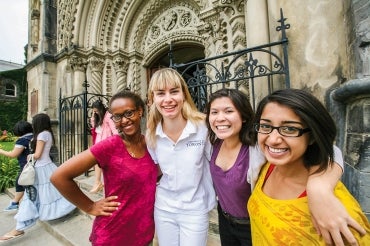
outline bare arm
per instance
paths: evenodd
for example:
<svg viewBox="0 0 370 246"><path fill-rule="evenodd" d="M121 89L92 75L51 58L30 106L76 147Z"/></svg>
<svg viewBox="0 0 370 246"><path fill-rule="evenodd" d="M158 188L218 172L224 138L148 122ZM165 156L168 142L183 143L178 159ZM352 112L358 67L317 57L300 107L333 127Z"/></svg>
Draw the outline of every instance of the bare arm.
<svg viewBox="0 0 370 246"><path fill-rule="evenodd" d="M74 178L82 174L88 170L96 164L96 160L90 151L91 150L86 150L81 153L75 156L68 160L59 167L57 169L53 174L50 179L53 184L59 191L64 197L74 204L79 208L84 211L95 216L103 215L104 216L110 216L113 211L117 210L120 203L113 201L118 198L115 196L111 196L100 200L96 202L93 201L87 196L82 192L74 180Z"/></svg>
<svg viewBox="0 0 370 246"><path fill-rule="evenodd" d="M14 147L12 151L6 151L2 149L0 149L0 155L3 155L7 157L14 158L18 157L23 151L25 149L23 148Z"/></svg>
<svg viewBox="0 0 370 246"><path fill-rule="evenodd" d="M35 153L33 155L36 160L40 158L42 154L43 150L45 146L45 142L40 140L37 140L36 145Z"/></svg>
<svg viewBox="0 0 370 246"><path fill-rule="evenodd" d="M308 180L307 187L308 203L312 216L314 225L318 233L322 235L325 241L329 245L344 245L342 234L348 241L352 245L358 245L357 241L352 233L349 229L349 226L357 230L360 234L364 235L367 232L352 218L351 218L343 205L334 194L333 191L342 174L342 170L341 166L335 163L336 164L330 166L325 172L311 175Z"/></svg>

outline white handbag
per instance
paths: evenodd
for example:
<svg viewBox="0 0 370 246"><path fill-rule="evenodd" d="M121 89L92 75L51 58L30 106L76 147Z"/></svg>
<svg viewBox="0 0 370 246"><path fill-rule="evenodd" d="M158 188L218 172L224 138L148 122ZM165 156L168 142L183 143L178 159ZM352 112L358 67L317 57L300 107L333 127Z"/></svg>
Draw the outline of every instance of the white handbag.
<svg viewBox="0 0 370 246"><path fill-rule="evenodd" d="M33 153L24 167L19 177L18 182L19 185L26 186L33 185L35 181L35 167L36 160L34 160L34 158Z"/></svg>

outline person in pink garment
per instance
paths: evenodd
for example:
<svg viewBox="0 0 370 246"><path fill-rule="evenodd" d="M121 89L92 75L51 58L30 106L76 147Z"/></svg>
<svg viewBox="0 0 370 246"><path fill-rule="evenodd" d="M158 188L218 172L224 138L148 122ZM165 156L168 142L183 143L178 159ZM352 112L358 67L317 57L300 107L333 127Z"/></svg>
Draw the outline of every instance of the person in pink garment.
<svg viewBox="0 0 370 246"><path fill-rule="evenodd" d="M92 110L91 125L92 127L91 132L92 136L93 144L95 144L115 134L118 134L117 130L113 121L110 119L111 115L107 110L105 106L101 100L96 100L92 105ZM95 180L93 188L89 191L92 193L96 193L103 189L104 185L102 181L102 172L99 166L95 164L94 168L95 172Z"/></svg>
<svg viewBox="0 0 370 246"><path fill-rule="evenodd" d="M123 91L113 95L110 101L109 110L112 115L111 118L119 133L97 143L88 149L68 160L59 167L51 177L51 181L60 192L64 196L82 210L96 217L94 221L90 240L93 246L108 245L147 246L152 242L154 235L154 207L157 173L157 167L148 153L144 137L141 133L141 122L144 112L144 102L138 95L128 91ZM74 181L74 178L82 174L96 163L103 169L105 186L105 197L95 202L85 195Z"/></svg>

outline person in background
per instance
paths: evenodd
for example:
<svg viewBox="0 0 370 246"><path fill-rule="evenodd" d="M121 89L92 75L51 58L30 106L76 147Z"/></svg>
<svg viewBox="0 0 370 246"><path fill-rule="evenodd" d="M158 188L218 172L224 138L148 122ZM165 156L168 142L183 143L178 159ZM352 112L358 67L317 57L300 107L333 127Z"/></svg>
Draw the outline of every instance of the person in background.
<svg viewBox="0 0 370 246"><path fill-rule="evenodd" d="M113 121L110 119L111 115L107 110L105 106L101 100L96 100L92 105L92 110L91 125L92 127L91 132L92 136L93 144L95 144L113 135L114 134L118 134L117 130ZM102 190L104 186L102 182L102 172L99 165L95 165L94 167L95 173L94 171L95 179L94 184L89 193L96 193Z"/></svg>
<svg viewBox="0 0 370 246"><path fill-rule="evenodd" d="M35 182L33 186L27 186L26 189L27 197L26 195L20 204L18 211L14 218L16 219L16 228L13 230L0 237L0 242L10 240L18 237L24 235L24 231L34 225L38 219L44 221L58 219L72 212L75 208L75 206L62 197L62 196L50 182L50 177L57 167L50 158L50 149L54 142L54 137L52 131L50 118L47 114L39 113L34 116L32 120L33 133L33 137L30 143L32 155L31 153L28 157L29 159L31 154L36 161L35 166L35 170L36 174L35 178Z"/></svg>
<svg viewBox="0 0 370 246"><path fill-rule="evenodd" d="M318 99L303 90L293 89L287 89L274 92L263 99L259 104L256 111L255 128L257 135L254 139L265 156L267 161L262 170L248 203L248 209L251 220L252 236L253 241L261 245L325 245L324 239L317 234L311 219L307 196L307 184L310 176L327 171L334 159L333 145L336 135L336 125L328 112ZM349 223L350 227L342 233L350 245L370 245L370 225L359 204L342 183L338 182L335 186L334 191L335 196L342 202L352 219ZM343 241L338 243L333 239L335 245L343 245ZM347 237L352 233L355 237Z"/></svg>
<svg viewBox="0 0 370 246"><path fill-rule="evenodd" d="M199 246L206 245L209 221L209 211L215 207L216 200L209 169L209 163L211 151L205 119L205 115L198 111L192 100L185 81L175 69L165 68L155 72L150 81L148 91L148 98L151 103L147 125L147 133L146 137L149 151L155 163L160 166L162 176L157 187L154 214L155 226L159 245L164 246L171 245L175 246L180 245Z"/></svg>
<svg viewBox="0 0 370 246"><path fill-rule="evenodd" d="M29 153L29 143L33 135L33 131L31 123L26 121L22 120L16 123L13 130L14 135L18 137L15 143L14 147L12 151L7 151L0 149L0 154L8 157L13 158L17 157L20 170L16 178L15 185L15 189L16 193L10 204L4 211L13 211L18 209L21 198L22 199L24 192L24 187L18 184L19 176L27 162L27 157Z"/></svg>
<svg viewBox="0 0 370 246"><path fill-rule="evenodd" d="M146 148L145 138L141 133L141 120L144 115L145 107L143 100L136 94L129 91L121 91L111 97L109 105L109 110L112 115L111 119L114 123L119 133L97 143L88 149L68 160L59 167L51 177L51 181L64 196L86 213L96 216L90 237L91 245L111 245L146 246L150 244L154 236L154 221L153 217L156 183L158 171ZM85 195L74 181L74 178L80 175L95 165L96 162L102 168L105 186L105 197L95 202Z"/></svg>

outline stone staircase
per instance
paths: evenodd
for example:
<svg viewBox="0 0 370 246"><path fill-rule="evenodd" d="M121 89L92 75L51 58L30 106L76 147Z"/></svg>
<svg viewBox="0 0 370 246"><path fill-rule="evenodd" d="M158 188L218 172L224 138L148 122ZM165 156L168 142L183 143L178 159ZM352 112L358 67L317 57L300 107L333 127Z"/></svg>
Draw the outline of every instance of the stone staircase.
<svg viewBox="0 0 370 246"><path fill-rule="evenodd" d="M62 218L56 220L43 222L42 221L38 221L46 231L56 238L62 245L75 246L89 246L91 245L88 239L90 234L94 217L83 212L77 209L72 213ZM102 192L95 194L90 194L88 191L92 188L94 180L93 172L90 172L88 177L83 175L75 179L82 191L93 200L97 200L104 196ZM210 218L210 226L207 246L221 246L218 234L217 215L217 210L215 209L211 211ZM14 197L14 188L10 188L6 192L10 197ZM158 246L156 239L154 237L153 246Z"/></svg>

